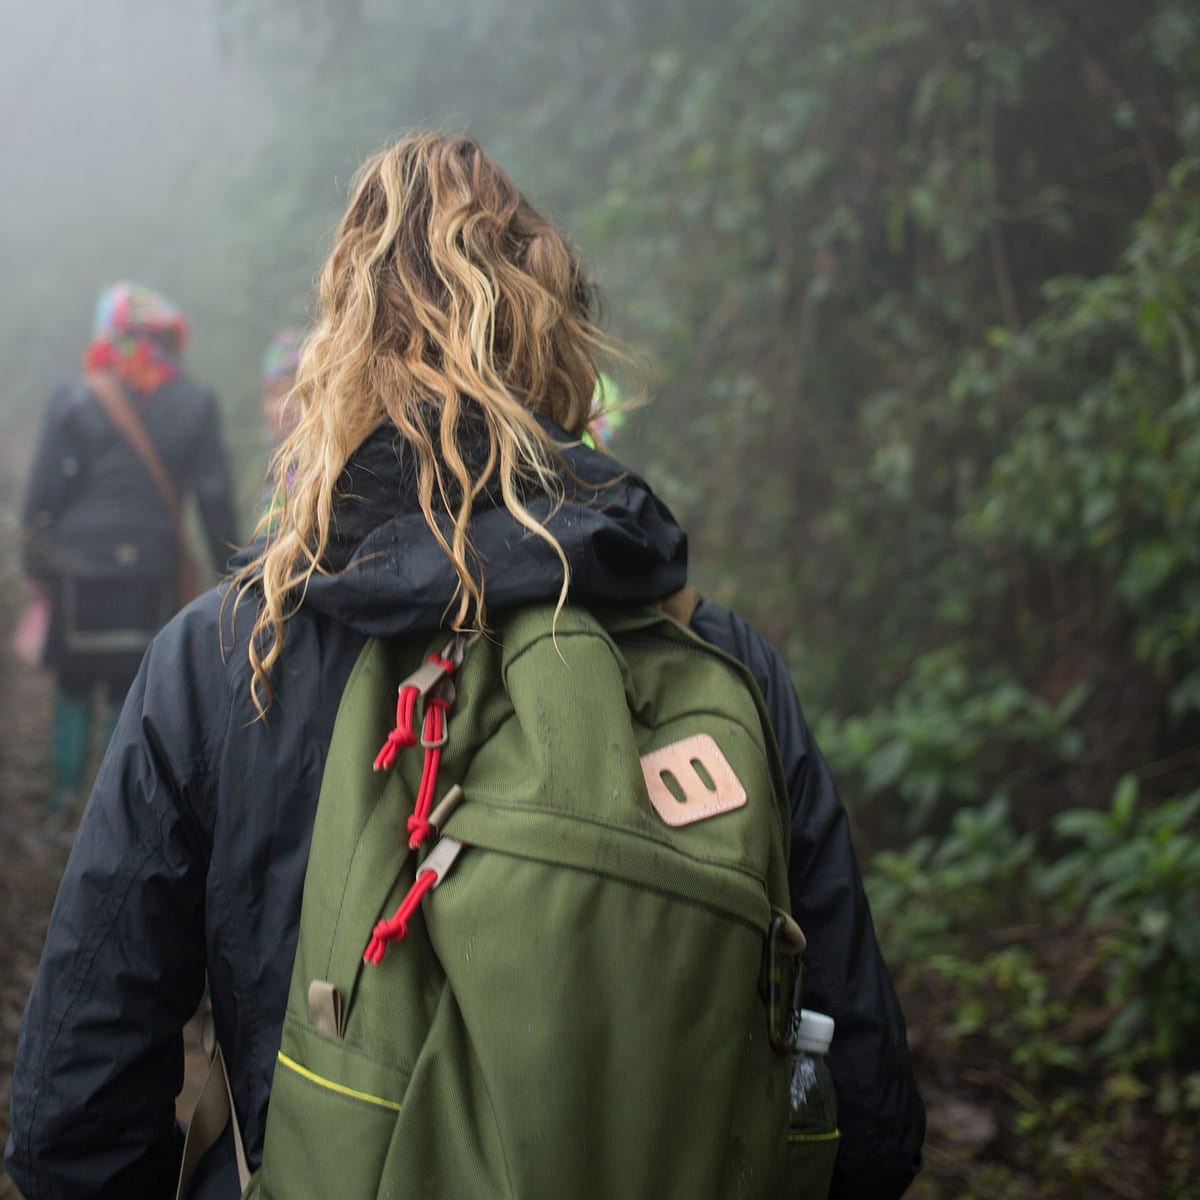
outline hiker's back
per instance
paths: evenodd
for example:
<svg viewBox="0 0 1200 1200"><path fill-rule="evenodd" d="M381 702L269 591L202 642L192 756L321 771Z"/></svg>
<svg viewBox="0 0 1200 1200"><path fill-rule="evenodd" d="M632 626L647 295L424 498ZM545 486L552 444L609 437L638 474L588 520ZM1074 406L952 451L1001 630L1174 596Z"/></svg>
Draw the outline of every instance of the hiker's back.
<svg viewBox="0 0 1200 1200"><path fill-rule="evenodd" d="M922 1118L905 1051L903 1021L878 953L843 810L774 651L735 628L708 638L755 672L787 761L788 804L753 692L721 698L734 675L695 679L710 651L659 647L688 636L657 615L611 639L584 614L564 613L556 647L545 607L534 635L517 624L562 595L615 609L657 602L687 585L687 536L643 479L582 442L599 413L598 364L618 349L596 323L594 288L570 243L474 141L416 132L363 163L326 262L293 390L299 421L272 461L275 507L265 534L235 560L228 588L188 605L153 642L134 681L63 878L14 1058L8 1171L29 1195L163 1195L179 1152L174 1110L182 1032L208 978L218 1054L232 1073L208 1119L189 1124L199 1190L236 1162L242 1189L260 1164L259 1194L282 1196L697 1196L807 1194L782 1157L803 1148L785 1135L793 957L769 952L802 939L783 909L786 807L793 813L789 889L813 936L811 1004L839 1024L830 1064L848 1136L838 1166L841 1193L895 1200L918 1165ZM445 692L426 695L412 730L413 692L394 685L430 649L408 643L445 627L484 630L504 611L517 614L470 649L441 765ZM370 773L393 707L400 710L383 758L403 748L397 768ZM222 1100L239 1113L208 1156L199 1149L222 1129ZM371 637L355 687L345 685Z"/></svg>
<svg viewBox="0 0 1200 1200"><path fill-rule="evenodd" d="M306 883L300 939L269 1113L259 1194L270 1196L596 1197L812 1196L786 1162L789 1058L770 1044L764 954L773 912L787 909L785 792L777 756L755 693L739 667L654 609L596 619L582 610L538 606L521 611L466 651L435 776L438 797L460 785L463 799L443 821L433 850L409 854L407 821L430 770L431 749L401 751L390 771L371 771L390 724L398 680L428 659L410 646L369 642L343 696L326 767ZM376 966L362 953L379 918L393 911L431 862L445 861L436 885Z"/></svg>

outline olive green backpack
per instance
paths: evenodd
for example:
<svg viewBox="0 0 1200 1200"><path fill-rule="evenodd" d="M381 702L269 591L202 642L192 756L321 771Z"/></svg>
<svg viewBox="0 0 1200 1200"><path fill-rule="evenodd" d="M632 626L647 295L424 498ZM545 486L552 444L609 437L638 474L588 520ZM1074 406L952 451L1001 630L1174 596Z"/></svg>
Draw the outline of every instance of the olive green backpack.
<svg viewBox="0 0 1200 1200"><path fill-rule="evenodd" d="M745 669L656 608L604 614L539 606L520 610L464 650L460 639L423 648L372 640L353 670L337 715L314 827L293 976L269 1106L263 1160L245 1195L272 1200L436 1197L463 1200L626 1200L825 1197L837 1135L789 1141L789 1037L803 937L787 913L789 812L782 769L759 694Z"/></svg>

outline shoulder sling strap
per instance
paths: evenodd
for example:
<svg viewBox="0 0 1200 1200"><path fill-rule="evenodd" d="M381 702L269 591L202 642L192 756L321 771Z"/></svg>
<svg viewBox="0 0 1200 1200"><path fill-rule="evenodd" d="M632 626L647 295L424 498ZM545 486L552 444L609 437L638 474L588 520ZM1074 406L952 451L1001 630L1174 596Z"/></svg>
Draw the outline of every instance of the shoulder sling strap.
<svg viewBox="0 0 1200 1200"><path fill-rule="evenodd" d="M684 587L659 601L659 606L670 616L684 626L689 626L696 609L703 598L700 592L694 587L686 584Z"/></svg>
<svg viewBox="0 0 1200 1200"><path fill-rule="evenodd" d="M251 1180L244 1145L234 1106L229 1075L220 1046L216 1042L210 1013L205 1017L204 1042L210 1053L210 1067L187 1126L175 1200L187 1200L195 1172L200 1162L220 1137L227 1123L231 1121L240 1189L243 1193Z"/></svg>
<svg viewBox="0 0 1200 1200"><path fill-rule="evenodd" d="M143 425L124 390L114 376L105 372L88 372L85 377L86 384L96 397L105 413L127 443L138 455L152 479L169 513L179 546L186 547L179 499L164 466Z"/></svg>
<svg viewBox="0 0 1200 1200"><path fill-rule="evenodd" d="M131 402L115 376L106 372L88 372L85 381L111 422L127 443L137 454L148 472L169 514L178 551L176 582L176 601L180 608L203 590L201 571L191 552L183 521L179 499L165 468Z"/></svg>

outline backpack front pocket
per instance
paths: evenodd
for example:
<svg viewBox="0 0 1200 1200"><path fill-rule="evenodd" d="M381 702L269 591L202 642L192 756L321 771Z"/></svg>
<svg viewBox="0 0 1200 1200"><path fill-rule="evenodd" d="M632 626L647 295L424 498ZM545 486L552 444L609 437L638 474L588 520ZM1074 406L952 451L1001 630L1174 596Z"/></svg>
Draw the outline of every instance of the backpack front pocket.
<svg viewBox="0 0 1200 1200"><path fill-rule="evenodd" d="M272 1137L265 1144L261 1175L270 1180L270 1190L260 1194L282 1200L303 1196L374 1196L408 1083L407 1075L361 1055L348 1045L313 1033L290 1015L286 1020L271 1091Z"/></svg>
<svg viewBox="0 0 1200 1200"><path fill-rule="evenodd" d="M476 1111L488 1111L499 1131L507 1190L522 1200L604 1200L616 1196L687 1196L691 1200L721 1200L737 1193L746 1164L778 1163L786 1126L790 1063L769 1046L766 1010L758 988L764 935L738 915L678 898L675 890L625 882L597 869L519 857L476 844L466 846L454 869L422 906L425 928L445 974L459 1029L458 1088ZM414 1067L412 1104L419 1103L421 1062ZM771 1195L765 1186L746 1195Z"/></svg>

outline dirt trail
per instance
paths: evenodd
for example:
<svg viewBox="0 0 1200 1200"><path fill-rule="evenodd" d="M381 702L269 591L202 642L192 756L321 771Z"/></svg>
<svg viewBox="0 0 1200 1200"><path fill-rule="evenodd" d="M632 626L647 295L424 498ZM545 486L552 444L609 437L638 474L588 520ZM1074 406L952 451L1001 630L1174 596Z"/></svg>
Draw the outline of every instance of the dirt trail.
<svg viewBox="0 0 1200 1200"><path fill-rule="evenodd" d="M47 823L45 806L45 745L49 725L50 683L43 675L20 668L11 660L6 638L0 653L0 1142L7 1139L13 1056L20 1019L38 961L58 882L69 851L73 827ZM18 1194L0 1165L0 1198Z"/></svg>
<svg viewBox="0 0 1200 1200"><path fill-rule="evenodd" d="M0 1146L7 1139L13 1060L20 1019L36 969L57 887L71 847L77 817L65 822L48 819L44 803L46 791L46 748L52 688L50 680L41 672L30 671L13 662L6 639L0 651ZM198 1045L198 1027L189 1026L184 1038L187 1049L187 1076L177 1109L182 1116L189 1112L207 1068ZM0 1200L19 1195L0 1163Z"/></svg>
<svg viewBox="0 0 1200 1200"><path fill-rule="evenodd" d="M25 668L13 660L9 640L25 596L19 569L16 499L25 464L21 446L0 443L0 1147L7 1140L14 1051L21 1017L37 966L58 884L71 848L78 813L67 821L49 819L45 804L48 778L47 751L53 683L46 673ZM196 1032L191 1026L185 1036L188 1073L177 1111L188 1112L205 1068ZM19 1196L0 1159L0 1200Z"/></svg>

